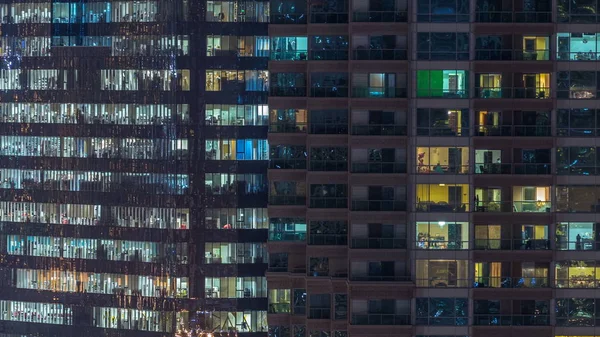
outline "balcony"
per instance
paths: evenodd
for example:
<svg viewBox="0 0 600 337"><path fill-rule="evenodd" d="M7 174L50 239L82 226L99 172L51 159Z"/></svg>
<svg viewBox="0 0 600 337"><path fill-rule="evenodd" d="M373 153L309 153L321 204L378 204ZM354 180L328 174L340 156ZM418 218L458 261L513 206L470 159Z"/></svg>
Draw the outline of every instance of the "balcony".
<svg viewBox="0 0 600 337"><path fill-rule="evenodd" d="M548 278L536 277L476 277L477 281L475 281L473 287L476 288L548 288L549 286Z"/></svg>
<svg viewBox="0 0 600 337"><path fill-rule="evenodd" d="M459 164L450 166L448 165L443 165L437 164L435 165L418 165L416 168L416 172L419 174L442 174L448 175L465 174L469 174L469 165L461 165Z"/></svg>
<svg viewBox="0 0 600 337"><path fill-rule="evenodd" d="M406 201L386 200L352 200L351 211L406 211Z"/></svg>
<svg viewBox="0 0 600 337"><path fill-rule="evenodd" d="M306 159L297 160L291 159L271 159L269 162L269 168L272 169L292 169L297 170L301 169L302 170L306 169Z"/></svg>
<svg viewBox="0 0 600 337"><path fill-rule="evenodd" d="M306 196L296 195L271 195L269 198L269 203L272 205L298 205L305 206L306 202Z"/></svg>
<svg viewBox="0 0 600 337"><path fill-rule="evenodd" d="M475 163L475 174L506 174L529 175L548 175L552 174L551 165L550 163L542 164L535 163L517 164L489 163Z"/></svg>
<svg viewBox="0 0 600 337"><path fill-rule="evenodd" d="M513 201L513 212L520 213L550 213L552 205L550 201Z"/></svg>
<svg viewBox="0 0 600 337"><path fill-rule="evenodd" d="M520 137L548 137L552 135L551 125L475 125L475 136L502 136L509 137L513 136Z"/></svg>
<svg viewBox="0 0 600 337"><path fill-rule="evenodd" d="M510 315L488 314L473 314L473 325L478 326L545 326L550 324L550 315L538 315L534 314L524 315Z"/></svg>
<svg viewBox="0 0 600 337"><path fill-rule="evenodd" d="M306 61L308 52L307 50L289 50L287 51L271 51L270 55L270 59L278 61L285 60L291 61L294 60Z"/></svg>
<svg viewBox="0 0 600 337"><path fill-rule="evenodd" d="M431 238L427 240L420 240L416 242L416 249L437 250L463 250L468 249L469 245L469 241L465 241L455 240L451 241L439 240Z"/></svg>
<svg viewBox="0 0 600 337"><path fill-rule="evenodd" d="M347 200L346 196L341 198L311 198L310 201L310 208L332 208L334 209L347 208Z"/></svg>
<svg viewBox="0 0 600 337"><path fill-rule="evenodd" d="M411 277L404 275L353 275L349 276L351 281L362 282L411 282Z"/></svg>
<svg viewBox="0 0 600 337"><path fill-rule="evenodd" d="M408 13L405 11L363 11L359 12L353 12L353 22L407 22Z"/></svg>
<svg viewBox="0 0 600 337"><path fill-rule="evenodd" d="M351 248L354 249L407 249L407 242L406 238L351 238Z"/></svg>
<svg viewBox="0 0 600 337"><path fill-rule="evenodd" d="M355 49L353 53L354 60L407 60L407 49Z"/></svg>
<svg viewBox="0 0 600 337"><path fill-rule="evenodd" d="M305 123L287 123L289 124L283 123L274 123L269 125L269 132L272 133L306 133L307 128L307 124Z"/></svg>
<svg viewBox="0 0 600 337"><path fill-rule="evenodd" d="M357 98L407 98L407 88L375 87L352 87L352 97Z"/></svg>
<svg viewBox="0 0 600 337"><path fill-rule="evenodd" d="M411 325L411 320L410 315L406 314L401 315L393 314L355 314L353 313L351 317L351 324L354 325Z"/></svg>
<svg viewBox="0 0 600 337"><path fill-rule="evenodd" d="M381 174L388 173L406 173L406 163L382 162L352 162L351 171L353 173L377 173Z"/></svg>
<svg viewBox="0 0 600 337"><path fill-rule="evenodd" d="M546 49L542 49L529 51L516 50L508 49L484 49L480 50L475 50L475 60L482 61L512 61L516 60L521 61L546 61L550 60L550 50Z"/></svg>
<svg viewBox="0 0 600 337"><path fill-rule="evenodd" d="M480 23L550 23L552 19L552 11L534 11L520 12L506 11L477 11L476 14L475 22Z"/></svg>
<svg viewBox="0 0 600 337"><path fill-rule="evenodd" d="M377 136L407 136L407 125L383 124L370 124L368 125L352 125L352 135Z"/></svg>
<svg viewBox="0 0 600 337"><path fill-rule="evenodd" d="M281 87L271 86L269 92L270 96L279 97L305 97L307 92L307 88L305 87Z"/></svg>
<svg viewBox="0 0 600 337"><path fill-rule="evenodd" d="M449 203L445 201L425 201L416 203L416 212L439 212L458 213L469 212L469 203Z"/></svg>
<svg viewBox="0 0 600 337"><path fill-rule="evenodd" d="M551 97L550 87L475 87L475 98L486 99L500 99L504 98L517 99L550 99Z"/></svg>
<svg viewBox="0 0 600 337"><path fill-rule="evenodd" d="M338 86L314 86L311 88L310 97L327 98L333 98L348 97L348 87Z"/></svg>
<svg viewBox="0 0 600 337"><path fill-rule="evenodd" d="M323 245L342 246L346 246L348 242L348 239L347 235L333 234L311 234L309 237L309 245Z"/></svg>
<svg viewBox="0 0 600 337"><path fill-rule="evenodd" d="M476 250L552 250L550 240L546 239L535 239L531 240L517 239L479 239L475 238L474 243L475 247L473 248Z"/></svg>

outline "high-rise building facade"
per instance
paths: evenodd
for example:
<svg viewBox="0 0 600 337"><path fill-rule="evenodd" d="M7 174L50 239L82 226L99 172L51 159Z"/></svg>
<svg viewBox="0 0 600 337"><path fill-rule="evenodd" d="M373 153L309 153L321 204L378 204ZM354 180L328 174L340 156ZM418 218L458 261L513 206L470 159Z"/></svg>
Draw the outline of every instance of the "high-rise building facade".
<svg viewBox="0 0 600 337"><path fill-rule="evenodd" d="M170 0L74 1L0 0L0 197L0 337L34 336L199 336L203 334L267 336L266 244L268 221L267 212L268 30L269 2Z"/></svg>
<svg viewBox="0 0 600 337"><path fill-rule="evenodd" d="M597 336L600 324L598 251L600 242L597 213L600 198L598 141L600 122L598 101L600 84L599 3L593 2L530 0L358 0L288 1L272 0L269 30L271 41L269 116L269 268L267 274L269 293L269 331L273 337L470 336Z"/></svg>

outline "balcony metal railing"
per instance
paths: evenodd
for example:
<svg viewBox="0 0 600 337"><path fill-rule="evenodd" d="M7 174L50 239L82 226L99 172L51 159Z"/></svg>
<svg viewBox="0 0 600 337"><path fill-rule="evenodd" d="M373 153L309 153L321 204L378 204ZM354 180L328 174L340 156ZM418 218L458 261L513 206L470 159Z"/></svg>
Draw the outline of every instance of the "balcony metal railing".
<svg viewBox="0 0 600 337"><path fill-rule="evenodd" d="M348 134L348 123L319 123L311 122L310 125L309 134Z"/></svg>

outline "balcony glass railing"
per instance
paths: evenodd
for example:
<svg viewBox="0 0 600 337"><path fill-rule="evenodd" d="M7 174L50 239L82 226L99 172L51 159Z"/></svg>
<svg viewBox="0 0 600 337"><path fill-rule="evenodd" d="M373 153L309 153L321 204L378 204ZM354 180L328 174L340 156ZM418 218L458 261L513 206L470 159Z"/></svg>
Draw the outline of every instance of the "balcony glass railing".
<svg viewBox="0 0 600 337"><path fill-rule="evenodd" d="M550 99L550 87L475 87L475 98L492 99L508 98L519 99Z"/></svg>
<svg viewBox="0 0 600 337"><path fill-rule="evenodd" d="M352 200L352 211L406 211L406 201L384 200Z"/></svg>
<svg viewBox="0 0 600 337"><path fill-rule="evenodd" d="M550 23L552 19L552 11L530 11L524 12L502 11L476 11L476 22L487 22L510 23L516 22L519 23Z"/></svg>
<svg viewBox="0 0 600 337"><path fill-rule="evenodd" d="M459 250L468 249L469 245L469 241L449 241L439 240L429 239L431 240L417 241L415 245L417 249L438 250Z"/></svg>
<svg viewBox="0 0 600 337"><path fill-rule="evenodd" d="M349 92L348 87L336 86L323 86L315 87L313 86L310 93L312 97L331 98L342 97L348 97Z"/></svg>
<svg viewBox="0 0 600 337"><path fill-rule="evenodd" d="M567 279L559 278L556 279L556 287L558 288L593 289L600 287L600 280L592 275L582 275L580 276L573 276Z"/></svg>
<svg viewBox="0 0 600 337"><path fill-rule="evenodd" d="M357 98L407 98L407 88L380 87L352 87L352 97Z"/></svg>
<svg viewBox="0 0 600 337"><path fill-rule="evenodd" d="M369 135L376 136L374 135L389 136L403 136L407 135L407 125L383 124L370 124L368 125L352 125L352 135Z"/></svg>
<svg viewBox="0 0 600 337"><path fill-rule="evenodd" d="M283 313L291 313L291 304L289 303L269 303L268 309L268 313L278 314Z"/></svg>
<svg viewBox="0 0 600 337"><path fill-rule="evenodd" d="M292 123L286 124L282 123L279 123L275 124L270 124L269 127L269 132L272 133L306 133L307 129L307 124L305 123Z"/></svg>
<svg viewBox="0 0 600 337"><path fill-rule="evenodd" d="M586 239L584 238L579 241L575 240L576 241L569 241L566 237L561 235L557 235L556 240L556 250L600 250L600 242L595 241L595 240L590 238Z"/></svg>
<svg viewBox="0 0 600 337"><path fill-rule="evenodd" d="M309 245L330 245L343 246L347 245L348 241L347 235L333 234L315 234L311 233L309 237Z"/></svg>
<svg viewBox="0 0 600 337"><path fill-rule="evenodd" d="M280 61L281 60L297 60L306 61L308 52L307 50L296 50L294 51L283 51L285 52L277 51L271 51L270 55L272 60Z"/></svg>
<svg viewBox="0 0 600 337"><path fill-rule="evenodd" d="M357 11L353 13L353 21L356 22L407 22L408 15L406 11L362 11Z"/></svg>
<svg viewBox="0 0 600 337"><path fill-rule="evenodd" d="M324 12L320 13L316 12L312 12L310 16L311 18L310 23L322 23L335 24L348 23L348 16L349 16L347 12Z"/></svg>
<svg viewBox="0 0 600 337"><path fill-rule="evenodd" d="M351 173L406 173L406 163L377 162L353 162L351 168Z"/></svg>
<svg viewBox="0 0 600 337"><path fill-rule="evenodd" d="M417 97L422 98L436 98L440 99L457 98L469 98L469 94L467 90L462 89L456 90L458 89L439 89L417 88Z"/></svg>
<svg viewBox="0 0 600 337"><path fill-rule="evenodd" d="M407 249L407 242L406 238L352 238L351 243L351 248L356 249Z"/></svg>
<svg viewBox="0 0 600 337"><path fill-rule="evenodd" d="M551 125L500 125L496 126L488 125L475 125L475 131L474 136L506 136L529 137L548 137L552 135Z"/></svg>
<svg viewBox="0 0 600 337"><path fill-rule="evenodd" d="M473 285L474 288L545 288L549 287L548 278L538 277L477 277Z"/></svg>
<svg viewBox="0 0 600 337"><path fill-rule="evenodd" d="M307 24L307 15L304 13L279 13L273 14L273 12L270 16L270 24Z"/></svg>
<svg viewBox="0 0 600 337"><path fill-rule="evenodd" d="M468 279L458 279L454 278L450 279L445 279L434 276L429 278L423 279L416 279L416 283L417 287L438 288L466 288L470 287L471 281Z"/></svg>
<svg viewBox="0 0 600 337"><path fill-rule="evenodd" d="M530 314L526 315L510 315L488 314L473 314L473 325L478 326L544 326L550 324L550 318L549 314L543 315Z"/></svg>
<svg viewBox="0 0 600 337"><path fill-rule="evenodd" d="M300 205L304 206L306 203L306 196L301 196L291 195L287 196L275 195L271 195L269 198L269 203L272 205Z"/></svg>
<svg viewBox="0 0 600 337"><path fill-rule="evenodd" d="M418 174L444 174L448 175L465 174L469 174L469 165L462 165L458 164L449 166L450 165L441 165L435 164L437 165L418 165L415 169Z"/></svg>
<svg viewBox="0 0 600 337"><path fill-rule="evenodd" d="M310 128L309 132L312 134L326 134L339 135L348 133L348 123L318 123L312 122L310 124Z"/></svg>
<svg viewBox="0 0 600 337"><path fill-rule="evenodd" d="M481 60L506 61L510 60L527 61L546 61L550 59L550 51L546 49L527 51L508 49L485 49L481 50L475 50L475 60Z"/></svg>
<svg viewBox="0 0 600 337"><path fill-rule="evenodd" d="M513 212L530 212L539 213L550 212L552 206L550 201L513 201Z"/></svg>
<svg viewBox="0 0 600 337"><path fill-rule="evenodd" d="M557 52L557 60L560 61L596 61L600 60L600 53L598 53L594 51L590 52Z"/></svg>
<svg viewBox="0 0 600 337"><path fill-rule="evenodd" d="M351 321L351 325L410 325L411 323L410 315L406 314L401 315L393 314L352 314Z"/></svg>
<svg viewBox="0 0 600 337"><path fill-rule="evenodd" d="M270 92L270 96L281 97L302 97L306 96L307 88L305 87L275 87L271 86L269 92Z"/></svg>
<svg viewBox="0 0 600 337"><path fill-rule="evenodd" d="M347 199L348 198L345 197L341 198L311 198L310 201L310 207L313 208L347 208Z"/></svg>
<svg viewBox="0 0 600 337"><path fill-rule="evenodd" d="M446 201L424 201L416 203L416 212L444 212L457 213L466 212L470 211L469 207L469 203L450 203Z"/></svg>
<svg viewBox="0 0 600 337"><path fill-rule="evenodd" d="M353 54L354 60L407 60L407 49L356 49Z"/></svg>
<svg viewBox="0 0 600 337"><path fill-rule="evenodd" d="M474 249L477 250L548 250L552 249L551 247L550 240L546 239L530 239L526 240L520 239L477 239L477 237L474 241Z"/></svg>
<svg viewBox="0 0 600 337"><path fill-rule="evenodd" d="M354 274L350 276L350 281L361 282L411 282L411 277L406 275L360 275Z"/></svg>
<svg viewBox="0 0 600 337"><path fill-rule="evenodd" d="M514 164L492 163L476 163L475 166L475 174L515 174L538 175L547 175L552 174L551 169L551 164L525 163L527 164L520 163Z"/></svg>
<svg viewBox="0 0 600 337"><path fill-rule="evenodd" d="M272 169L306 169L307 165L306 164L306 160L278 159L271 159L269 162L269 168Z"/></svg>

